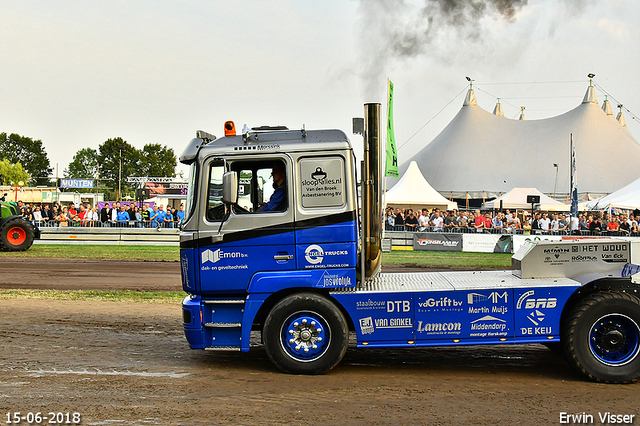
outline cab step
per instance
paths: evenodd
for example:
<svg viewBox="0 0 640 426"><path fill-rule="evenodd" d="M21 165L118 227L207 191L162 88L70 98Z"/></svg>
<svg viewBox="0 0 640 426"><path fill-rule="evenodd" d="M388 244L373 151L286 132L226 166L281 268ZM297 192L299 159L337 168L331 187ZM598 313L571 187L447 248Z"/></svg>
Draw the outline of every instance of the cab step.
<svg viewBox="0 0 640 426"><path fill-rule="evenodd" d="M242 324L239 322L235 323L223 322L208 322L203 324L205 326L203 327L218 328L241 328Z"/></svg>
<svg viewBox="0 0 640 426"><path fill-rule="evenodd" d="M241 351L241 350L240 346L211 346L203 348L206 350L213 351Z"/></svg>

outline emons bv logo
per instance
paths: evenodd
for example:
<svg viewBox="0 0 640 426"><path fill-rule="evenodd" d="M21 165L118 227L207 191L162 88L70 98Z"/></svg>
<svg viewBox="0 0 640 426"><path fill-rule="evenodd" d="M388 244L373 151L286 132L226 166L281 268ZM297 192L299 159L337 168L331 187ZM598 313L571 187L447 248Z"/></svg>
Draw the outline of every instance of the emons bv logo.
<svg viewBox="0 0 640 426"><path fill-rule="evenodd" d="M201 255L201 259L203 264L209 262L216 263L222 259L227 258L241 258L248 257L248 255L244 253L238 252L224 252L220 249L213 251L208 249L203 251Z"/></svg>

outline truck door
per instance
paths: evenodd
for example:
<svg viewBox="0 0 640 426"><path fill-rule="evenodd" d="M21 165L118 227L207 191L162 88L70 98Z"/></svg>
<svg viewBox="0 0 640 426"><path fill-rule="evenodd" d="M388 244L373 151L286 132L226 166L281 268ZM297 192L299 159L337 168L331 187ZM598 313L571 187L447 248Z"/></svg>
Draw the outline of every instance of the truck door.
<svg viewBox="0 0 640 426"><path fill-rule="evenodd" d="M205 243L200 245L200 280L202 293L219 292L237 293L246 291L250 279L257 272L290 270L295 267L292 197L291 191L286 190L290 187L291 161L287 156L261 156L258 161L252 156L228 158L226 164L219 160L212 160L207 165L207 178L206 182L207 200L200 228L199 240ZM239 181L238 203L229 209L222 202L222 177L225 171L234 171L238 173Z"/></svg>
<svg viewBox="0 0 640 426"><path fill-rule="evenodd" d="M305 156L297 159L296 191L297 195L296 237L297 263L298 269L326 269L331 279L325 282L345 282L344 286L355 285L355 270L357 255L356 243L357 235L356 205L353 190L355 184L350 181L352 167L351 158L340 153L323 152L321 156Z"/></svg>

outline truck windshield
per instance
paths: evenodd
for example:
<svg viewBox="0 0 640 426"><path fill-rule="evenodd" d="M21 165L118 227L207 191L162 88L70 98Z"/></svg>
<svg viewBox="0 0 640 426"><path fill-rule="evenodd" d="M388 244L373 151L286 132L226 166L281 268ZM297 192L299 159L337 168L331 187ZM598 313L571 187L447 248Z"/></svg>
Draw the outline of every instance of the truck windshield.
<svg viewBox="0 0 640 426"><path fill-rule="evenodd" d="M189 166L188 187L187 196L184 215L185 220L191 216L194 205L196 189L196 178L197 172L196 163L194 162Z"/></svg>

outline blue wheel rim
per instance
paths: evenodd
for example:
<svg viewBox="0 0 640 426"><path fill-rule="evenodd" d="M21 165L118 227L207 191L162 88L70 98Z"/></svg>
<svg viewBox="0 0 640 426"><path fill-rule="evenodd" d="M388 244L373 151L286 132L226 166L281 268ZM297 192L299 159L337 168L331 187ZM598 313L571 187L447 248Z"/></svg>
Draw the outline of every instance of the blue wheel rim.
<svg viewBox="0 0 640 426"><path fill-rule="evenodd" d="M610 314L602 317L592 325L589 335L589 344L592 354L601 362L608 365L619 366L627 364L637 357L640 347L640 331L637 323L626 315L618 314Z"/></svg>
<svg viewBox="0 0 640 426"><path fill-rule="evenodd" d="M309 362L319 358L325 353L329 346L331 333L330 328L326 320L320 315L314 312L306 311L294 313L285 320L281 329L281 344L285 352L292 358L298 361Z"/></svg>

